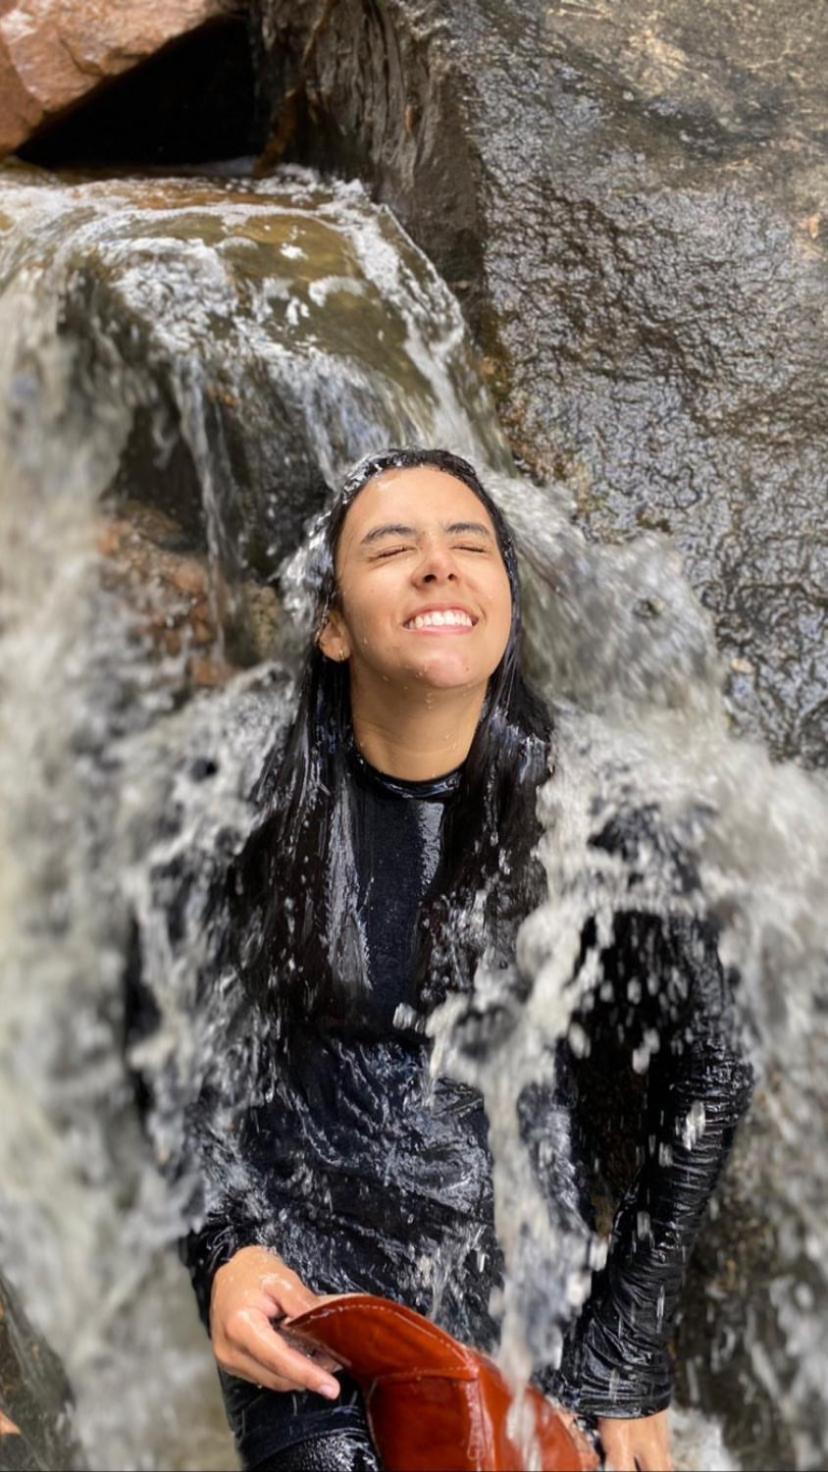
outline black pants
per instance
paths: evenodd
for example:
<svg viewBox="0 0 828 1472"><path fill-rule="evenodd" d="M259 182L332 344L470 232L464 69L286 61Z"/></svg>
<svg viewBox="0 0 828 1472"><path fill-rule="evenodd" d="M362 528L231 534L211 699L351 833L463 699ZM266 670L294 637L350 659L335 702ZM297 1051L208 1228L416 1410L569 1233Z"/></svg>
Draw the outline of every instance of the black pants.
<svg viewBox="0 0 828 1472"><path fill-rule="evenodd" d="M296 1443L267 1460L257 1464L250 1472L382 1472L381 1464L369 1435L357 1431L333 1431Z"/></svg>
<svg viewBox="0 0 828 1472"><path fill-rule="evenodd" d="M337 1374L341 1389L340 1400L332 1403L310 1392L280 1393L265 1390L219 1371L227 1415L244 1472L382 1472L382 1466L372 1440L362 1399L357 1386L344 1371Z"/></svg>

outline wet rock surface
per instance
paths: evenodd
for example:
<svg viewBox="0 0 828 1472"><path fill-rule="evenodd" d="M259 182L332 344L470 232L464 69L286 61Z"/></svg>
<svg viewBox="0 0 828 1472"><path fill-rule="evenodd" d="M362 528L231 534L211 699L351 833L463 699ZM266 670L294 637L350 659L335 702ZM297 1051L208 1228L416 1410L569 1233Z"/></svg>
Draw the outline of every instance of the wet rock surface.
<svg viewBox="0 0 828 1472"><path fill-rule="evenodd" d="M171 518L137 503L127 503L118 514L100 520L96 546L103 556L102 577L105 586L118 594L135 615L135 629L159 663L158 683L184 695L196 688L223 685L243 666L276 656L281 615L275 590L252 582L243 583L236 592L237 616L232 623L227 619L228 590L215 584L206 558L193 555L181 527ZM221 634L227 635L223 653Z"/></svg>
<svg viewBox="0 0 828 1472"><path fill-rule="evenodd" d="M268 584L301 540L307 517L322 506L328 487L356 457L378 443L403 442L465 392L472 403L483 392L456 305L433 270L389 216L379 216L358 186L320 187L303 173L277 184L239 180L75 181L65 196L47 173L14 165L5 167L7 220L0 216L0 283L15 276L24 254L58 342L72 357L72 394L77 410L112 398L127 424L106 504L115 521L101 528L101 550L110 555L110 578L129 591L140 625L168 660L185 662L171 678L186 685L222 683L234 669L272 653L276 596ZM505 464L499 429L482 426L480 442ZM191 604L182 603L177 582L191 570L205 585L187 590ZM21 365L14 391L26 398L31 369Z"/></svg>
<svg viewBox="0 0 828 1472"><path fill-rule="evenodd" d="M824 514L826 409L824 100L826 33L814 0L782 8L764 0L746 15L717 0L700 10L685 0L661 6L634 0L591 6L481 0L447 11L429 0L388 0L380 8L352 0L256 0L263 83L274 106L271 143L263 163L294 157L365 178L437 264L461 300L481 346L513 449L529 468L564 480L576 496L581 522L599 537L624 537L653 527L675 535L694 586L715 619L737 725L763 735L775 753L822 765L828 758Z"/></svg>
<svg viewBox="0 0 828 1472"><path fill-rule="evenodd" d="M0 1469L4 1472L37 1472L59 1467L67 1472L83 1472L87 1464L73 1430L71 1392L59 1359L28 1321L16 1293L0 1273Z"/></svg>
<svg viewBox="0 0 828 1472"><path fill-rule="evenodd" d="M239 9L231 0L175 0L171 3L143 0L127 5L103 5L94 0L71 3L59 0L7 0L0 7L0 156L19 147L42 126L115 77L156 53L172 40Z"/></svg>

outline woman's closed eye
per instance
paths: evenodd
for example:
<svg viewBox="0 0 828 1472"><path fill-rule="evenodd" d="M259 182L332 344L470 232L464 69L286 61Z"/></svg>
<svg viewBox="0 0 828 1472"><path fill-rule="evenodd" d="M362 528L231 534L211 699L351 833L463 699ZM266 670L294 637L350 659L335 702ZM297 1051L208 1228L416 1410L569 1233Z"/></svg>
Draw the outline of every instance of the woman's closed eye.
<svg viewBox="0 0 828 1472"><path fill-rule="evenodd" d="M372 561L378 561L385 560L411 550L417 550L410 544L385 549L373 556ZM487 554L489 550L487 546L466 544L456 544L453 550L478 554Z"/></svg>

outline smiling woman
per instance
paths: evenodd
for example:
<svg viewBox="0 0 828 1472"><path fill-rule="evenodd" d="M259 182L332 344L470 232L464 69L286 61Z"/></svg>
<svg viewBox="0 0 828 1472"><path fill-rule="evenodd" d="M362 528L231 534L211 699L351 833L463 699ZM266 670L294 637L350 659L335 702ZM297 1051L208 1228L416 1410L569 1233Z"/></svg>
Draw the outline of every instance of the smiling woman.
<svg viewBox="0 0 828 1472"><path fill-rule="evenodd" d="M413 779L433 777L464 760L477 727L490 679L504 655L512 627L512 596L510 582L491 517L475 492L455 476L432 465L388 468L369 481L351 506L335 553L337 598L318 639L321 650L331 658L349 660L352 723L358 747L367 759L392 775Z"/></svg>
<svg viewBox="0 0 828 1472"><path fill-rule="evenodd" d="M477 1092L429 1075L425 1019L450 990L470 990L482 943L477 933L478 893L486 888L486 945L513 969L515 928L539 899L543 876L530 851L539 833L534 793L548 771L549 717L520 671L520 591L514 546L502 516L467 462L441 451L390 451L357 465L328 514L318 563L310 571L318 593L314 628L292 730L265 764L256 800L262 818L230 874L229 962L266 1038L261 1054L263 1080L241 1079L238 1118L230 1135L205 1098L196 1126L207 1212L183 1248L219 1364L228 1413L245 1467L372 1469L378 1465L355 1384L293 1349L273 1325L312 1306L317 1294L361 1290L391 1297L433 1317L467 1343L490 1348L497 1337L488 1302L500 1269L485 1114Z"/></svg>
<svg viewBox="0 0 828 1472"><path fill-rule="evenodd" d="M406 1304L470 1346L490 1351L499 1337L492 1306L505 1268L495 1224L488 1122L479 1092L429 1070L428 1016L452 993L468 997L463 1025L471 1051L496 1046L522 1010L533 981L516 964L517 928L544 895L535 799L550 770L551 720L520 671L520 589L514 545L502 516L468 463L442 451L388 451L356 466L328 515L316 568L317 618L287 743L270 753L255 799L262 817L227 878L230 923L223 965L238 998L242 1031L256 1036L255 1067L238 1078L238 1107L232 1120L205 1095L195 1121L206 1208L183 1247L221 1372L227 1409L245 1468L367 1472L380 1466L357 1385L332 1364L300 1352L284 1332L288 1322L329 1294L368 1292ZM620 1208L608 1270L566 1343L561 1367L535 1366L536 1384L589 1417L616 1469L670 1467L666 1415L671 1390L666 1346L693 1237L747 1098L749 1077L732 1044L727 995L713 939L705 933L663 932L658 917L626 914L612 945L595 959L609 1032L652 1025L660 1029L664 1075L653 1064L651 1114L640 1142L646 1161ZM525 1088L518 1110L550 1215L577 1234L591 1218L585 1150L577 1118L577 1060L562 1038L553 1090ZM480 963L503 983L497 1006L486 1012L474 995ZM707 1109L701 1145L680 1133L689 1107ZM629 980L648 972L635 1009ZM606 847L624 845L624 833L606 836ZM582 1026L596 1032L598 1006Z"/></svg>

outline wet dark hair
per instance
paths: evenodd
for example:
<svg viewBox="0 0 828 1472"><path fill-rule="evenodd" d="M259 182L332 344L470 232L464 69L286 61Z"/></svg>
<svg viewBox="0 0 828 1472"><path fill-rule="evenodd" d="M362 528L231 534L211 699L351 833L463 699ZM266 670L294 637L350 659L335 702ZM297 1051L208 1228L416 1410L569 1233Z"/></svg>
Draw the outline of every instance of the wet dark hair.
<svg viewBox="0 0 828 1472"><path fill-rule="evenodd" d="M508 645L490 680L482 714L446 817L442 864L420 912L415 993L422 1016L452 991L470 991L476 962L485 951L496 966L511 966L517 925L540 898L540 866L531 853L540 831L534 807L537 787L547 774L551 718L521 673L520 588L516 550L504 517L467 460L440 449L390 449L363 459L349 474L325 519L311 571L316 597L313 638L300 681L298 708L284 747L273 752L262 773L257 798L266 815L235 865L234 889L247 921L240 965L249 993L272 1015L284 1019L355 1020L365 982L355 911L356 869L351 830L349 748L352 744L349 669L322 654L316 639L338 598L334 559L347 512L363 487L388 469L435 468L468 485L489 513L511 586L512 614Z"/></svg>

